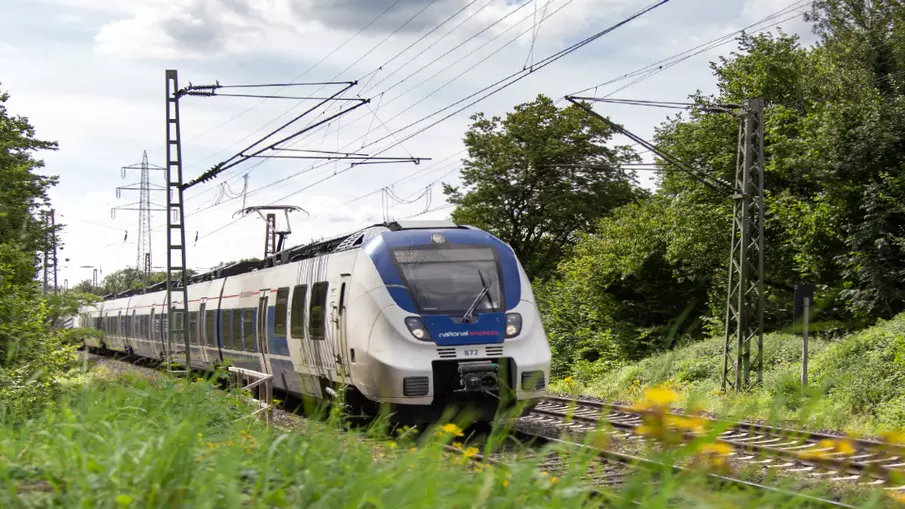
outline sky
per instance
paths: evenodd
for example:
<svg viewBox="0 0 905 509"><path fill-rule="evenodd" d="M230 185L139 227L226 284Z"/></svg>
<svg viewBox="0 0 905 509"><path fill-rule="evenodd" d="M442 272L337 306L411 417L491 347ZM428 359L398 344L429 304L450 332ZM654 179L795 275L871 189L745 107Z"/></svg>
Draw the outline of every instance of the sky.
<svg viewBox="0 0 905 509"><path fill-rule="evenodd" d="M0 8L0 89L10 92L9 111L28 117L40 138L59 142L59 151L40 154L47 174L58 175L61 182L50 192L58 223L64 224L57 282L72 285L91 277L94 266L102 276L137 263L139 213L130 210L139 199L138 191L116 189L138 186L140 171L121 167L139 164L146 150L151 165L165 165L165 69L177 69L180 86L219 83L223 85L357 81L341 98L371 100L289 141L286 148L426 159L416 165L410 162L351 166L345 161L252 159L185 191L188 266L202 271L221 262L263 255L265 222L255 214L237 214L244 205L293 205L303 209L290 215L289 246L344 234L387 219L445 219L451 211L443 196L442 183L456 184L464 152L463 136L474 112L500 116L541 93L555 99L572 94L680 102L696 91L716 92L709 62L736 49L730 34L754 24L748 31L767 29L799 34L806 45L815 39L801 16L809 3L791 0L671 0L540 69L546 58L656 3L651 0L6 0ZM316 100L185 96L180 101L184 179L191 180L317 104ZM646 139L674 111L599 103L594 108ZM283 88L223 89L219 92L325 97L341 91L343 85L308 85ZM359 101L327 102L281 132L287 135L357 105ZM152 265L159 271L166 267L165 213L152 212ZM524 78L485 98L485 88L518 72ZM164 171L151 170L151 186L163 187ZM151 191L152 208L165 206L165 194ZM647 188L655 186L650 172L640 172L638 179ZM617 136L613 144L631 143Z"/></svg>

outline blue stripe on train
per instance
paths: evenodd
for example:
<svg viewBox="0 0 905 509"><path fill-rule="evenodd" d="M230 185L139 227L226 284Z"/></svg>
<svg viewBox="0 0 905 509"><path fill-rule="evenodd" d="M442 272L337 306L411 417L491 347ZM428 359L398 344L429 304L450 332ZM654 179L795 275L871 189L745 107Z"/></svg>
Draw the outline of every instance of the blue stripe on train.
<svg viewBox="0 0 905 509"><path fill-rule="evenodd" d="M267 331L267 341L269 352L270 354L277 355L289 356L290 354L287 339L285 336L280 337L276 336L274 327L275 313L275 306L268 306L267 317L268 324Z"/></svg>

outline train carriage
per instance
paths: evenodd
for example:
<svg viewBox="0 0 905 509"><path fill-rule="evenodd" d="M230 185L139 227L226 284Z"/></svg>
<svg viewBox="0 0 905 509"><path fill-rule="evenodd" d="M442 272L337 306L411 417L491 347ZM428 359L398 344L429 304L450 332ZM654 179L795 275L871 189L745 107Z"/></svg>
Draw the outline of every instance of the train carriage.
<svg viewBox="0 0 905 509"><path fill-rule="evenodd" d="M244 262L193 278L189 285L186 324L192 366L204 370L222 362L272 374L277 387L292 394L324 399L346 387L348 399L369 408L385 402L420 416L435 415L450 403L476 407L491 419L503 392L514 394L517 400L535 401L543 396L550 365L550 350L527 277L510 247L485 231L445 222L398 222L371 227L349 236L285 250L262 262ZM80 310L81 322L102 330L105 338L93 345L153 358L164 358L168 349L165 300L162 284L139 293L119 296ZM184 360L184 344L175 340L170 358ZM182 292L175 292L177 309Z"/></svg>

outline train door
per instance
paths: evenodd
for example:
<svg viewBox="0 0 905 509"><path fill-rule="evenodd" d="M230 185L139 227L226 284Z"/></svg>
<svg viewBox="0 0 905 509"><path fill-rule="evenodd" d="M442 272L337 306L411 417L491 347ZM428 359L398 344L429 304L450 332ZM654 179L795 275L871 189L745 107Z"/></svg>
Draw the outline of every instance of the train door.
<svg viewBox="0 0 905 509"><path fill-rule="evenodd" d="M257 324L256 331L257 347L261 357L261 361L264 373L272 373L269 360L269 352L267 344L268 324L268 310L269 290L262 290L262 295L259 300L257 315Z"/></svg>
<svg viewBox="0 0 905 509"><path fill-rule="evenodd" d="M206 299L202 299L199 309L196 321L196 326L198 334L198 343L200 358L204 363L209 363L208 358L206 345L208 344L207 340L206 319Z"/></svg>
<svg viewBox="0 0 905 509"><path fill-rule="evenodd" d="M317 375L323 380L331 379L330 371L335 371L335 363L332 345L328 345L327 336L327 302L329 286L329 282L317 282L312 285L308 311L308 332L309 340L314 352L313 361Z"/></svg>
<svg viewBox="0 0 905 509"><path fill-rule="evenodd" d="M160 347L158 330L156 326L157 322L157 316L153 305L150 310L148 325L149 326L148 337L150 341L150 350L153 356L157 356L161 354L162 350Z"/></svg>
<svg viewBox="0 0 905 509"><path fill-rule="evenodd" d="M348 297L348 288L350 281L350 276L344 273L341 277L339 294L338 299L334 305L333 310L333 318L334 336L336 343L337 354L336 359L337 364L336 368L338 376L345 382L348 383L348 377L350 373L350 365L349 365L351 353L348 347L347 333L346 304Z"/></svg>

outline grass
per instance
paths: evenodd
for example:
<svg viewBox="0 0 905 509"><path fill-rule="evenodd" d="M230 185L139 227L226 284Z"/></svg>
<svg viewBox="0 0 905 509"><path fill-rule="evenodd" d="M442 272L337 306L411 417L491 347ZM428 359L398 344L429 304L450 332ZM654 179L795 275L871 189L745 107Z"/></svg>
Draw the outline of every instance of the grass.
<svg viewBox="0 0 905 509"><path fill-rule="evenodd" d="M581 479L594 457L591 451L568 451L568 471L554 475L537 470L538 460L520 454L509 468L473 465L466 456L475 454L464 445L465 455L448 454L442 446L457 438L461 430L451 423L416 438L410 432L393 441L377 427L366 432L341 432L333 421L308 421L294 429L269 428L247 416L252 408L203 381L189 382L160 377L116 376L102 374L74 378L54 404L36 418L0 420L0 507L80 507L113 508L138 507L321 507L325 508L526 507L636 507L635 501L646 507L686 506L693 507L796 507L782 497L732 489L712 490L694 476L661 473L655 479L643 473L629 478L624 488L592 499L588 485Z"/></svg>
<svg viewBox="0 0 905 509"><path fill-rule="evenodd" d="M646 388L659 386L671 389L680 394L679 405L709 411L728 418L759 418L774 422L793 423L812 429L834 429L856 434L876 435L905 429L905 314L834 341L815 338L809 343L809 388L801 389L801 336L787 334L768 334L764 336L764 384L746 394L720 394L723 350L723 337L712 338L668 352L656 355L607 373L597 379L579 380L568 378L551 383L550 391L590 395L616 401L633 402L638 400Z"/></svg>

